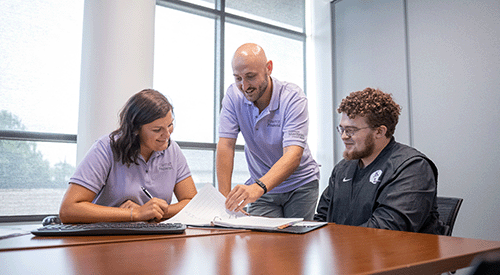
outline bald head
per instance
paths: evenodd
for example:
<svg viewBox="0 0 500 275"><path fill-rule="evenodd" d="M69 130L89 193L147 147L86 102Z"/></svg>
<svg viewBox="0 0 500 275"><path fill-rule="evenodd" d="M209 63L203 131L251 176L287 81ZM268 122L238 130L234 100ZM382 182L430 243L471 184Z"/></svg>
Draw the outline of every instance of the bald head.
<svg viewBox="0 0 500 275"><path fill-rule="evenodd" d="M259 66L265 67L267 62L267 58L263 49L259 45L252 43L247 43L240 46L236 51L233 57L232 64L233 69L236 65L247 64L251 64Z"/></svg>

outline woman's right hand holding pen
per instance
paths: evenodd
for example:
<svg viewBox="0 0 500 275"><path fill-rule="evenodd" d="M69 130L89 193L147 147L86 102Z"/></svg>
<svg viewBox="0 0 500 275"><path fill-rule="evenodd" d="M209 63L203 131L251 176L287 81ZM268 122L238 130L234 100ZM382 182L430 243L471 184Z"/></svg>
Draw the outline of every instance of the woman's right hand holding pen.
<svg viewBox="0 0 500 275"><path fill-rule="evenodd" d="M158 222L164 219L162 218L167 215L169 206L166 201L158 198L153 198L141 206L129 200L124 203L119 207L131 209L131 221L149 221L153 220Z"/></svg>
<svg viewBox="0 0 500 275"><path fill-rule="evenodd" d="M147 202L143 205L138 208L135 208L132 215L137 215L137 220L142 221L148 221L153 220L159 222L164 219L162 218L167 215L169 206L165 200L157 198L152 198ZM135 216L134 219L135 221Z"/></svg>

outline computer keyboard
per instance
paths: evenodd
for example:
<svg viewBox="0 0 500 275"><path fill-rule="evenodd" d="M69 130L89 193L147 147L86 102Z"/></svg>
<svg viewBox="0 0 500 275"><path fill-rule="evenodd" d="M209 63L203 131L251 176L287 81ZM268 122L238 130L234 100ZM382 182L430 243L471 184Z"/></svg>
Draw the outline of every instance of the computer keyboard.
<svg viewBox="0 0 500 275"><path fill-rule="evenodd" d="M79 236L102 235L132 235L155 234L180 234L184 232L186 228L186 225L178 223L157 223L135 222L118 222L116 223L111 222L107 223L75 224L61 224L49 225L35 229L31 233L37 236Z"/></svg>

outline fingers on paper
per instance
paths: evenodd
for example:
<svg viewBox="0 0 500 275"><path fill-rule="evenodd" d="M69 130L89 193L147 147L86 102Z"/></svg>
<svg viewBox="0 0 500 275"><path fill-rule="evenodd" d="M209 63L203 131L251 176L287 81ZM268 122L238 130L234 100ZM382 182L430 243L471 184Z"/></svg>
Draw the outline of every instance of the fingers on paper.
<svg viewBox="0 0 500 275"><path fill-rule="evenodd" d="M246 190L246 186L238 185L232 190L230 192L227 197L226 202L226 208L231 211L240 211L244 206L250 202L248 199L250 195L248 191Z"/></svg>

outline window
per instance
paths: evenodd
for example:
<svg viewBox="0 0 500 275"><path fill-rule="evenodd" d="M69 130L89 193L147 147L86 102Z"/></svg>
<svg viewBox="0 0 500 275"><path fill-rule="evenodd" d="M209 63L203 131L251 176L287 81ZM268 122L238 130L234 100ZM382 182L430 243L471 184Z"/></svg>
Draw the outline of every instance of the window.
<svg viewBox="0 0 500 275"><path fill-rule="evenodd" d="M73 174L76 163L76 138L78 121L83 13L84 1L48 0L27 1L5 0L0 2L0 85L0 221L9 221L9 217L24 220L57 212L69 178ZM232 55L238 46L247 42L255 42L264 47L269 58L274 61L273 77L293 82L305 88L304 54L305 50L304 12L305 0L157 0L155 38L154 88L165 94L174 104L175 126L173 137L180 145L187 159L198 187L216 182L215 167L215 152L218 135L218 118L221 101L227 88L233 81L230 64ZM239 137L237 148L233 178L233 184L244 183L249 176L243 149L244 141Z"/></svg>
<svg viewBox="0 0 500 275"><path fill-rule="evenodd" d="M174 107L175 127L172 137L176 141L199 142L211 143L214 139L214 64L214 20L209 18L157 6L155 18L155 42L154 87L168 97Z"/></svg>
<svg viewBox="0 0 500 275"><path fill-rule="evenodd" d="M273 75L281 80L293 82L301 87L305 86L304 58L305 44L305 0L211 0L192 0L180 1L158 0L157 4L155 24L155 44L154 87L172 100L176 122L173 137L181 146L192 171L194 181L198 188L208 183L212 184L216 182L215 165L215 150L218 137L218 121L221 101L227 88L234 80L232 75L231 60L235 50L244 43L251 42L261 45L266 52L267 57L274 61ZM243 150L244 140L240 137L237 142L237 149L233 174L233 185L244 183L249 177L248 171Z"/></svg>
<svg viewBox="0 0 500 275"><path fill-rule="evenodd" d="M80 76L80 67L83 12L83 1L48 0L30 1L5 0L0 2L0 42L0 129L0 216L29 215L56 213L69 178L74 170L76 159L76 141Z"/></svg>

